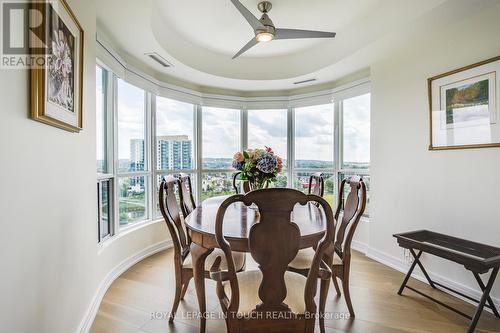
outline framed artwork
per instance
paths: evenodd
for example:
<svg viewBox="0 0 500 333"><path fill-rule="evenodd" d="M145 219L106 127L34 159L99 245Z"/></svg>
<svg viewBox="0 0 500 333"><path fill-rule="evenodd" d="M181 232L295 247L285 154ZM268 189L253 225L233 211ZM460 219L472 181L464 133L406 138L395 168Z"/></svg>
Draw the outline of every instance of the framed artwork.
<svg viewBox="0 0 500 333"><path fill-rule="evenodd" d="M427 79L428 81L430 116L430 150L459 149L469 148L500 147L500 124L498 123L500 88L500 56Z"/></svg>
<svg viewBox="0 0 500 333"><path fill-rule="evenodd" d="M31 8L41 13L42 23L37 27L34 35L39 38L38 42L41 47L36 50L43 50L43 56L39 53L32 55L44 59L42 66L32 66L31 71L31 115L33 119L71 132L79 132L82 128L83 119L82 98L83 72L83 49L84 33L77 19L66 2L62 0L49 0L45 2L32 1ZM31 26L38 26L33 21Z"/></svg>

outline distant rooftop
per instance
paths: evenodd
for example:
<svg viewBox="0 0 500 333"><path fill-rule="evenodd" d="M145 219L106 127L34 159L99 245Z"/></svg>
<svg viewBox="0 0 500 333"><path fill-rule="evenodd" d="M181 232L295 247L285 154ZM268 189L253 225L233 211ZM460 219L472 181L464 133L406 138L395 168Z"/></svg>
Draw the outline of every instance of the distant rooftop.
<svg viewBox="0 0 500 333"><path fill-rule="evenodd" d="M189 141L189 139L187 135L168 135L166 136L159 136L157 137L157 141Z"/></svg>

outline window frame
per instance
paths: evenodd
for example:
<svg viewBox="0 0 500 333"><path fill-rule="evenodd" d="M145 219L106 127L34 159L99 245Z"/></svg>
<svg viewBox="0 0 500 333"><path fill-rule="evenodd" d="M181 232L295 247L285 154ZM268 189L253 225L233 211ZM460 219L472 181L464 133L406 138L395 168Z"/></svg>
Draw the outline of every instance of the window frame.
<svg viewBox="0 0 500 333"><path fill-rule="evenodd" d="M147 90L132 83L121 77L113 73L113 98L114 130L114 138L113 142L114 152L114 174L116 179L114 189L114 203L116 208L114 212L115 222L115 230L121 231L125 231L132 228L136 228L148 223L154 218L153 209L154 204L152 199L154 196L152 193L152 149L151 143L152 123L152 104L151 99L153 94ZM119 148L118 107L118 79L141 90L144 92L144 171L119 171L119 164L115 161L119 161ZM120 179L129 178L134 177L144 177L145 195L145 218L136 222L124 224L120 224Z"/></svg>
<svg viewBox="0 0 500 333"><path fill-rule="evenodd" d="M103 138L105 146L104 152L105 154L105 167L106 173L97 173L97 185L98 189L97 194L97 198L98 202L97 207L97 219L98 243L102 243L114 236L116 232L116 217L114 208L116 204L115 199L115 181L114 144L113 146L114 138L114 84L113 82L115 74L104 64L97 60L96 63L96 71L98 66L103 72L105 83L103 86L103 93L105 102L103 111L105 120ZM101 183L109 180L108 199L110 207L110 212L108 218L109 232L106 236L101 238L100 228L101 224L102 200Z"/></svg>

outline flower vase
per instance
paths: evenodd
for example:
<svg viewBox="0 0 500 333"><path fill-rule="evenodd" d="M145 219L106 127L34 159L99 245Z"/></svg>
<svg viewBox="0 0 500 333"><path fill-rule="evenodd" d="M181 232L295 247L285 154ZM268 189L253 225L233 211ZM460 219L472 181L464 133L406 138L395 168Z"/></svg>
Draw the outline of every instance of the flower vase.
<svg viewBox="0 0 500 333"><path fill-rule="evenodd" d="M263 185L266 183L255 181L251 181L250 180L249 185L251 191L262 189L266 186ZM251 209L255 211L256 216L258 216L259 215L258 210L258 206L254 203L253 203L248 207Z"/></svg>

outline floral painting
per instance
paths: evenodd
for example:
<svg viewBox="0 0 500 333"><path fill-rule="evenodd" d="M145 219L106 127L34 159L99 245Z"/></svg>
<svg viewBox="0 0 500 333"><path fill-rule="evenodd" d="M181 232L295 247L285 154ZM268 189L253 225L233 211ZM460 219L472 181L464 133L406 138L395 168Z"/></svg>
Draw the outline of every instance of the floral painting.
<svg viewBox="0 0 500 333"><path fill-rule="evenodd" d="M74 112L74 84L75 77L74 72L75 38L54 9L50 5L49 14L49 34L48 39L49 43L48 74L47 80L48 84L47 96L49 101L57 105L70 112Z"/></svg>

